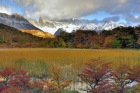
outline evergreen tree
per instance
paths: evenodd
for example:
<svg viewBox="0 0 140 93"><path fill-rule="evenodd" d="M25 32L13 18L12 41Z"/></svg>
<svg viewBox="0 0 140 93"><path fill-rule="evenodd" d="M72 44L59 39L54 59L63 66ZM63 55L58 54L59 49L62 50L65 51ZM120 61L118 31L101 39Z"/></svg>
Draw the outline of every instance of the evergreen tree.
<svg viewBox="0 0 140 93"><path fill-rule="evenodd" d="M4 35L0 34L0 44L4 43L3 42L3 36Z"/></svg>
<svg viewBox="0 0 140 93"><path fill-rule="evenodd" d="M121 47L120 42L116 37L112 43L113 48L120 48Z"/></svg>

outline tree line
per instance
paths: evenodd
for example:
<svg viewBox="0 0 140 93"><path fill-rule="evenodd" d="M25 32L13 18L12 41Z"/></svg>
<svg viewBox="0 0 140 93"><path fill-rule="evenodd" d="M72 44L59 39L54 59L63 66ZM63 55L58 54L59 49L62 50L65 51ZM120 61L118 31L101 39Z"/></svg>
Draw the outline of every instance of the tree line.
<svg viewBox="0 0 140 93"><path fill-rule="evenodd" d="M128 48L139 49L140 47L140 26L132 27L119 27L115 28L112 30L104 30L99 33L95 31L79 30L73 31L70 33L63 31L59 35L54 38L44 38L38 37L28 33L22 32L12 27L7 26L2 24L0 24L0 47L6 47L10 48L15 47L24 48L28 47L33 48L42 48L40 47L47 48L76 48L97 49L116 48Z"/></svg>

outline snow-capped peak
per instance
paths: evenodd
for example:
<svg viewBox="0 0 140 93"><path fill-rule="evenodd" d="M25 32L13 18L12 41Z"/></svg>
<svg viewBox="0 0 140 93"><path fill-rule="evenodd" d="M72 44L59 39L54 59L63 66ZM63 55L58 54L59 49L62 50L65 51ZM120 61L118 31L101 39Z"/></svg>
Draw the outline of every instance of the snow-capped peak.
<svg viewBox="0 0 140 93"><path fill-rule="evenodd" d="M127 25L123 22L119 25L122 26L127 27Z"/></svg>
<svg viewBox="0 0 140 93"><path fill-rule="evenodd" d="M105 21L103 25L102 26L113 24L118 24L114 22L110 20L111 21Z"/></svg>
<svg viewBox="0 0 140 93"><path fill-rule="evenodd" d="M83 30L93 30L99 32L97 31L107 30L111 30L117 27L122 26L124 27L128 26L123 23L122 24L118 24L112 21L106 21L101 25L97 25L94 23L88 23L81 27L80 29Z"/></svg>
<svg viewBox="0 0 140 93"><path fill-rule="evenodd" d="M94 23L88 23L80 27L81 30L94 30L97 26L98 28L98 25Z"/></svg>
<svg viewBox="0 0 140 93"><path fill-rule="evenodd" d="M120 26L120 25L112 21L107 21L102 25L101 30L112 30L112 29L117 27Z"/></svg>

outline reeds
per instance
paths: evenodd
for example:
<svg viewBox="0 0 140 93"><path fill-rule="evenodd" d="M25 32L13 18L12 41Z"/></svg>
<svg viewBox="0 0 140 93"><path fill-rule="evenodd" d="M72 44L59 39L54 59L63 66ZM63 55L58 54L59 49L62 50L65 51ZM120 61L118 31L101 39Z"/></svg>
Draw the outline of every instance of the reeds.
<svg viewBox="0 0 140 93"><path fill-rule="evenodd" d="M113 62L112 69L117 67L122 64L125 63L129 64L132 68L135 65L140 65L140 50L136 50L118 49L109 49L103 50L85 49L53 49L37 48L31 49L26 48L28 49L0 49L0 70L2 70L6 67L14 67L18 69L20 68L28 71L30 74L31 75L40 77L48 75L47 74L47 72L51 67L56 66L62 69L62 75L67 78L68 77L75 78L73 79L78 79L77 77L77 73L80 73L85 66L84 63L91 59L97 59L100 57L102 57L102 61L103 60L107 62Z"/></svg>

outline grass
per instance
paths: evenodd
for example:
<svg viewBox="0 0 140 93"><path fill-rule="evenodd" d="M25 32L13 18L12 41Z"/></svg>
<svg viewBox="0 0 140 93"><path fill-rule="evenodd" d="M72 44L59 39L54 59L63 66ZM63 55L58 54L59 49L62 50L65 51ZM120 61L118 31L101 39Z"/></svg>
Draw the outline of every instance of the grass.
<svg viewBox="0 0 140 93"><path fill-rule="evenodd" d="M14 67L18 69L20 68L26 70L28 70L29 74L34 76L43 77L43 76L45 77L50 68L54 66L58 67L62 69L62 75L67 78L68 77L74 78L77 79L76 74L81 72L84 67L85 69L85 67L84 63L88 61L86 60L92 59L96 59L100 57L102 57L102 61L103 60L107 62L113 62L112 68L115 68L124 63L126 63L130 65L132 67L135 65L140 65L140 50L136 50L118 49L110 49L104 50L86 49L59 49L41 48L31 48L33 49L28 48L26 49L0 49L0 70L4 69L6 67Z"/></svg>

